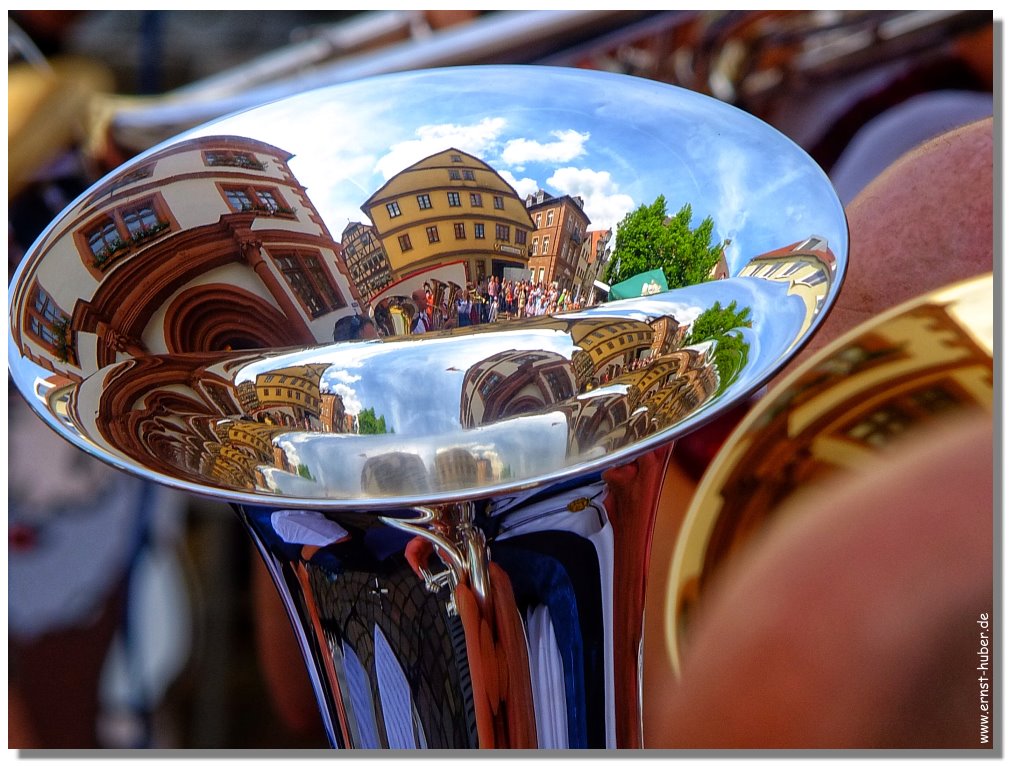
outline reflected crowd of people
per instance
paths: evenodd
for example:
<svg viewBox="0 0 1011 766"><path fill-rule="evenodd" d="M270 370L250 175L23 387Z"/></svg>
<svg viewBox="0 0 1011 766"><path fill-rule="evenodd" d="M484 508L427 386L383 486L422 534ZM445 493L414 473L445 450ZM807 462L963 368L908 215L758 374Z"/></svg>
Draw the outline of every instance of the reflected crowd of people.
<svg viewBox="0 0 1011 766"><path fill-rule="evenodd" d="M411 293L411 302L401 301L391 307L383 304L372 307L372 319L365 316L344 317L335 325L334 340L339 341L399 335L398 326L391 318L391 311L403 311L406 307L410 314L409 333L413 334L485 324L517 318L528 318L565 313L594 306L595 297L591 291L561 287L558 282L504 279L494 275L478 281L476 288L470 281L464 287L434 290L430 281Z"/></svg>

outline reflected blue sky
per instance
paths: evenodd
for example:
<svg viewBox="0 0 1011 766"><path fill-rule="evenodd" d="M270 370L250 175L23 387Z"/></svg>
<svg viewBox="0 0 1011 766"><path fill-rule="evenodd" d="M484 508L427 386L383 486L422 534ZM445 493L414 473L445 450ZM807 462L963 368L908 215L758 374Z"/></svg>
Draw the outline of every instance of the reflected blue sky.
<svg viewBox="0 0 1011 766"><path fill-rule="evenodd" d="M819 234L838 252L845 249L846 231L840 205L823 173L797 146L767 125L734 108L692 92L646 80L587 71L530 67L465 67L385 76L314 91L223 120L187 135L246 134L295 154L290 164L336 238L349 221L368 221L359 206L394 174L426 156L453 147L483 159L511 183L521 197L542 188L553 195L581 195L593 229L612 227L629 211L664 194L671 214L690 202L696 225L707 215L715 220L715 238L732 240L728 252L733 274L754 256Z"/></svg>

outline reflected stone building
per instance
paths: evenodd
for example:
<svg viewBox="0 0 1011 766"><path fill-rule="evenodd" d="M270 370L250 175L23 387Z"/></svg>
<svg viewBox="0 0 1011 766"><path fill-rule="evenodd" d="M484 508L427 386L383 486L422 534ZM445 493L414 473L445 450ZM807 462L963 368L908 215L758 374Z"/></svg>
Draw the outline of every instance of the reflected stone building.
<svg viewBox="0 0 1011 766"><path fill-rule="evenodd" d="M113 177L93 191L41 245L42 252L65 251L40 261L21 284L28 291L22 336L15 339L30 360L73 379L124 358L151 354L302 345L330 339L336 318L354 312L360 296L338 254L339 250L307 194L288 166L289 154L269 144L229 135L190 139L153 154L141 166ZM48 273L55 263L61 264L59 273Z"/></svg>
<svg viewBox="0 0 1011 766"><path fill-rule="evenodd" d="M585 237L590 220L584 211L582 198L568 196L554 197L540 189L536 194L528 196L525 203L536 228L531 244L529 265L532 282L548 284L557 283L559 288L575 290L579 263Z"/></svg>
<svg viewBox="0 0 1011 766"><path fill-rule="evenodd" d="M491 356L470 368L465 376L461 396L461 423L466 429L528 413L541 412L553 404L571 398L578 390L578 384L568 359L556 353L545 351L505 351Z"/></svg>

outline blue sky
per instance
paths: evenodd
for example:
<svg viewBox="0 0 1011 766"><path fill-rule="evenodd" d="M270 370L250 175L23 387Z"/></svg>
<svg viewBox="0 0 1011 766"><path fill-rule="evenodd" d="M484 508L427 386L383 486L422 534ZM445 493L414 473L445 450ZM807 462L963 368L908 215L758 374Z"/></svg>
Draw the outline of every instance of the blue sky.
<svg viewBox="0 0 1011 766"><path fill-rule="evenodd" d="M752 116L699 94L642 79L577 70L530 67L450 68L379 77L310 92L208 125L189 135L235 134L252 136L293 153L292 168L336 237L349 221L366 221L359 206L392 175L425 157L452 146L479 157L496 169L523 196L541 187L552 194L582 195L592 228L612 227L629 211L664 194L671 213L690 202L696 224L709 215L715 220L715 237L732 240L728 252L734 272L755 255L819 234L837 251L844 249L846 233L841 208L824 174L795 144Z"/></svg>

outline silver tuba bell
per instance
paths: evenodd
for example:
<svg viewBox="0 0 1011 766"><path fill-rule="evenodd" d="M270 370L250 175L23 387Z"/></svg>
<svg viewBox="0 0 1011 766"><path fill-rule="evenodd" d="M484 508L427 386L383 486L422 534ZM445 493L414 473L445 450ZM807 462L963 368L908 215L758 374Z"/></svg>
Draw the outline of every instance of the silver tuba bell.
<svg viewBox="0 0 1011 766"><path fill-rule="evenodd" d="M229 502L254 540L293 621L331 743L354 748L621 748L641 746L640 667L646 564L663 471L675 441L759 390L806 341L836 297L846 262L847 228L841 205L821 170L794 144L755 118L704 96L633 77L537 67L477 67L402 73L303 93L205 125L149 150L93 186L42 234L20 266L11 287L9 362L14 382L42 419L89 454L148 480Z"/></svg>

